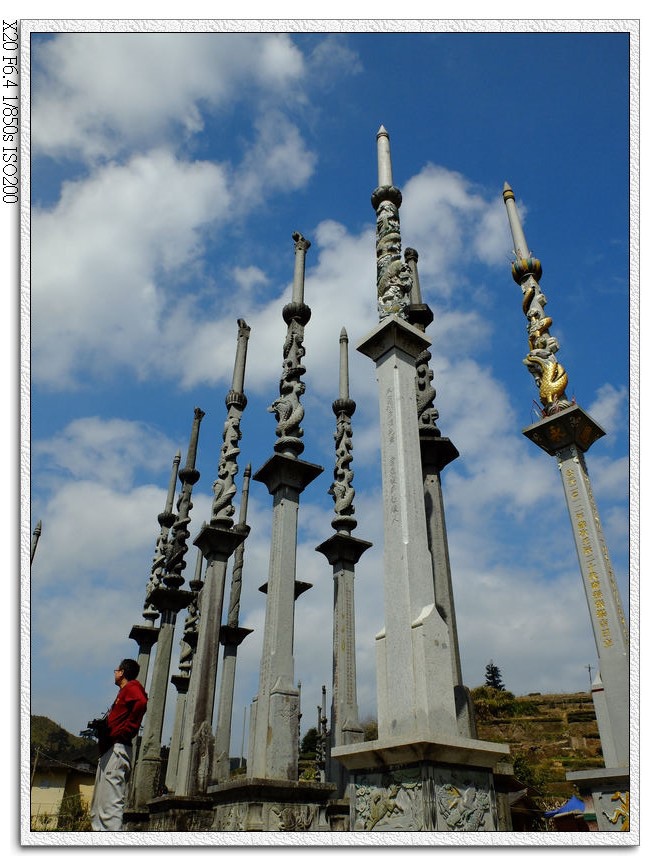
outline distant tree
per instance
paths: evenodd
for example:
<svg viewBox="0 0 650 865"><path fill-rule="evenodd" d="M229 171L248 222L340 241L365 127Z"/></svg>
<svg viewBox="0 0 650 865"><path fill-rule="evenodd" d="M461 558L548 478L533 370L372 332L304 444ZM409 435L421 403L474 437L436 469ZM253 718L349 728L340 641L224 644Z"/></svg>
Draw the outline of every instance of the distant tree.
<svg viewBox="0 0 650 865"><path fill-rule="evenodd" d="M499 667L494 664L491 659L490 662L486 665L485 678L485 685L500 691L504 691L505 689Z"/></svg>
<svg viewBox="0 0 650 865"><path fill-rule="evenodd" d="M315 726L307 731L302 740L300 751L301 756L309 755L310 759L314 757L316 753L318 745L318 732Z"/></svg>

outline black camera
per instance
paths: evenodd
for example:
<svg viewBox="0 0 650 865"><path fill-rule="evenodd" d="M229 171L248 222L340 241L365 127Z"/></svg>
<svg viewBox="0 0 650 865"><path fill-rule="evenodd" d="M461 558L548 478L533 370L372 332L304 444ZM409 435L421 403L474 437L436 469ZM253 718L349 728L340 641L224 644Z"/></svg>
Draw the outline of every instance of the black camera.
<svg viewBox="0 0 650 865"><path fill-rule="evenodd" d="M106 717L100 717L92 720L88 722L88 728L93 732L95 737L96 737L100 755L104 754L107 751L111 744L111 740L109 734L108 722Z"/></svg>

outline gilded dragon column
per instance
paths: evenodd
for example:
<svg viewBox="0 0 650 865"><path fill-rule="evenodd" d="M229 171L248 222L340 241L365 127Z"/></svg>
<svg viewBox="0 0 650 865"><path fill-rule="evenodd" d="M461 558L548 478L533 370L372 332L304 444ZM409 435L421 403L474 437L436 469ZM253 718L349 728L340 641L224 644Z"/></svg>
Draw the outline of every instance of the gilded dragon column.
<svg viewBox="0 0 650 865"><path fill-rule="evenodd" d="M552 319L545 313L546 299L539 286L542 273L541 262L529 252L511 187L506 182L503 193L514 246L513 279L521 287L528 334L528 353L523 362L534 377L542 406L542 419L524 430L524 434L539 447L556 458L564 489L599 660L600 676L596 678L592 692L606 769L616 773L627 769L629 782L629 648L627 628L617 585L589 478L584 454L594 442L605 434L603 429L573 401L566 397L568 375L556 358L560 343L550 333Z"/></svg>

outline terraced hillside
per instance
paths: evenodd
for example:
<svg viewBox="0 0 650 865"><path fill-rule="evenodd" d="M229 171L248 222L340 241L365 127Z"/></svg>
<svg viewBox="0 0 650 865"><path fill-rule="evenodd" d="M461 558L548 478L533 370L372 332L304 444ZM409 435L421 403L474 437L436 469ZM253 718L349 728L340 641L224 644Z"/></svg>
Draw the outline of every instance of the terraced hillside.
<svg viewBox="0 0 650 865"><path fill-rule="evenodd" d="M510 744L515 766L515 775L539 788L545 800L552 802L563 802L575 792L572 784L565 780L566 772L603 766L599 735L590 693L558 694L532 694L516 697L507 691L499 691L483 686L472 691L476 711L478 734L481 739Z"/></svg>

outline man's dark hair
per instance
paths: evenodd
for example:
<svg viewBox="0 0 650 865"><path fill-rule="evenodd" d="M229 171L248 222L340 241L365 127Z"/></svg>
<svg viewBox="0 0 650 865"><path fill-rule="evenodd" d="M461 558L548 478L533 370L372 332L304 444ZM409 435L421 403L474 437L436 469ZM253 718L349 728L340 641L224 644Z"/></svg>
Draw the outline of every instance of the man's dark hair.
<svg viewBox="0 0 650 865"><path fill-rule="evenodd" d="M119 668L123 673L126 679L129 681L136 679L140 671L140 667L137 661L130 659L124 659L119 663Z"/></svg>

